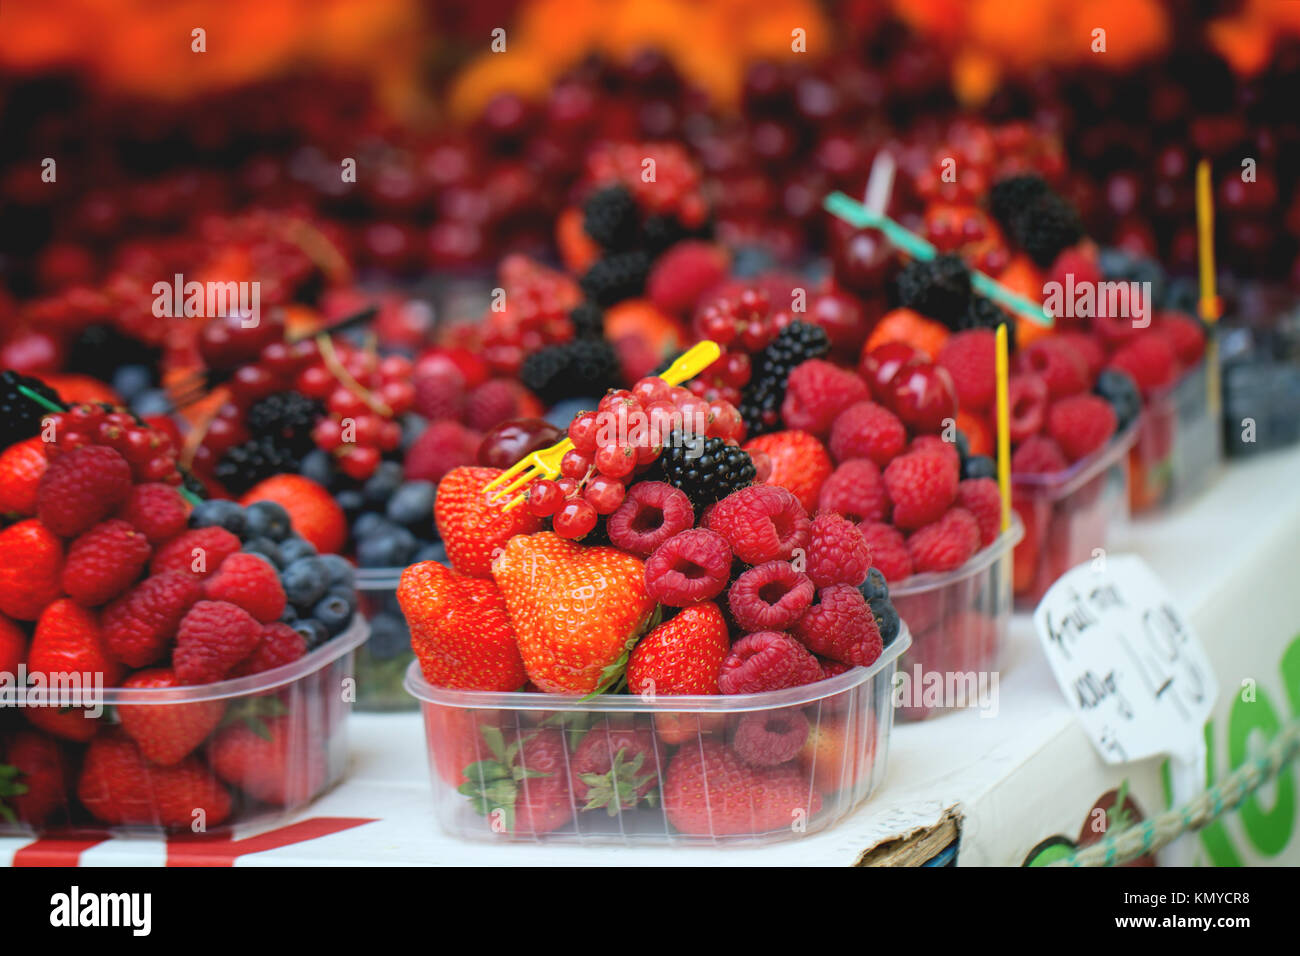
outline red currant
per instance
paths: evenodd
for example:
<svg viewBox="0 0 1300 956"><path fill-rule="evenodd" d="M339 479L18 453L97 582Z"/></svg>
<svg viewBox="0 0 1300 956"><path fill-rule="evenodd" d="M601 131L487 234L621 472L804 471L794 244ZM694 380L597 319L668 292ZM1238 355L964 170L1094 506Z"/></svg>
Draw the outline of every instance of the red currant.
<svg viewBox="0 0 1300 956"><path fill-rule="evenodd" d="M580 481L586 476L592 465L592 458L579 451L575 448L565 453L561 460L560 469L561 475Z"/></svg>
<svg viewBox="0 0 1300 956"><path fill-rule="evenodd" d="M597 450L594 461L597 468L602 474L616 478L620 478L631 473L636 464L637 456L633 449L617 445L606 445Z"/></svg>
<svg viewBox="0 0 1300 956"><path fill-rule="evenodd" d="M563 504L565 496L556 482L544 479L540 479L532 483L528 490L527 507L531 514L540 517L549 517L555 514Z"/></svg>
<svg viewBox="0 0 1300 956"><path fill-rule="evenodd" d="M563 537L576 540L582 538L594 528L598 518L595 508L586 500L575 498L566 501L554 517L553 526L556 533Z"/></svg>
<svg viewBox="0 0 1300 956"><path fill-rule="evenodd" d="M363 481L369 478L374 472L380 462L380 454L377 448L366 446L352 446L338 458L339 468L347 475L356 480Z"/></svg>
<svg viewBox="0 0 1300 956"><path fill-rule="evenodd" d="M597 413L588 411L577 415L570 423L568 430L568 435L576 450L586 455L593 455L597 447L598 418Z"/></svg>
<svg viewBox="0 0 1300 956"><path fill-rule="evenodd" d="M584 489L583 496L592 506L598 515L609 515L618 508L624 499L625 487L622 481L605 475L599 475L590 480Z"/></svg>

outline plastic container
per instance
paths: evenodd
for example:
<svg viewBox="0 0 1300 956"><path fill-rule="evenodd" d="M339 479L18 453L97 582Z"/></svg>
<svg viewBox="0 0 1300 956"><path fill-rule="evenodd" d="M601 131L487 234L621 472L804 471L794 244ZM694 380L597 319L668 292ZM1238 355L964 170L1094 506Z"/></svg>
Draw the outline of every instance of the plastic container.
<svg viewBox="0 0 1300 956"><path fill-rule="evenodd" d="M47 834L87 827L114 835L227 832L251 824L266 824L298 809L334 786L345 775L348 757L346 726L352 698L353 651L368 637L368 622L358 614L345 631L296 662L251 676L182 688L115 688L53 691L56 706L3 708L4 732L0 734L0 764L20 765L29 800L0 799L15 819L0 814L0 835L38 832ZM103 711L92 718L65 709L78 704ZM139 751L124 744L128 739L139 742Z"/></svg>
<svg viewBox="0 0 1300 956"><path fill-rule="evenodd" d="M906 627L870 668L859 667L815 684L751 695L658 697L608 695L587 699L528 693L467 692L432 687L413 662L405 686L420 700L425 723L435 814L444 831L463 839L634 845L765 844L792 839L836 824L870 796L884 777L893 718L892 685L898 659L911 642ZM627 787L625 799L610 801L612 808L585 809L592 793L574 793L573 780L586 788L579 757L593 750L609 759L620 753L635 768L619 775ZM520 741L509 764L520 783L494 775L494 751ZM736 748L755 758L751 742L763 734L778 738L781 745L756 751L773 766L742 763ZM515 796L513 813L477 802L466 790ZM640 765L625 747L630 744L643 755Z"/></svg>
<svg viewBox="0 0 1300 956"><path fill-rule="evenodd" d="M896 703L900 719L914 721L968 706L988 706L996 688L993 675L998 669L1012 613L1012 550L1025 533L1021 522L1014 516L1010 527L963 566L951 572L914 575L889 588L891 601L913 636L911 646L900 659L900 690ZM927 685L927 676L938 673L944 681L937 689L932 677Z"/></svg>
<svg viewBox="0 0 1300 956"><path fill-rule="evenodd" d="M1170 508L1194 496L1206 487L1217 473L1223 454L1220 422L1211 409L1206 361L1202 360L1176 383L1150 398L1143 409L1136 441L1130 453L1130 511L1135 514Z"/></svg>
<svg viewBox="0 0 1300 956"><path fill-rule="evenodd" d="M1229 457L1247 457L1300 442L1300 307L1295 292L1284 287L1252 284L1239 290L1232 308L1219 325L1219 354L1221 361L1223 436L1225 451Z"/></svg>
<svg viewBox="0 0 1300 956"><path fill-rule="evenodd" d="M416 710L416 703L404 688L405 673L414 657L410 642L410 633L396 597L396 590L403 570L399 568L357 569L355 579L360 601L360 608L370 622L370 637L356 652L357 699L356 708L361 711L391 712Z"/></svg>
<svg viewBox="0 0 1300 956"><path fill-rule="evenodd" d="M1053 582L1067 570L1096 556L1096 549L1105 549L1111 530L1129 517L1128 473L1129 452L1137 438L1140 419L1115 436L1108 445L1060 472L1044 475L1012 474L1012 503L1024 527L1024 536L1015 548L1013 558L1013 592L1017 609L1032 609Z"/></svg>

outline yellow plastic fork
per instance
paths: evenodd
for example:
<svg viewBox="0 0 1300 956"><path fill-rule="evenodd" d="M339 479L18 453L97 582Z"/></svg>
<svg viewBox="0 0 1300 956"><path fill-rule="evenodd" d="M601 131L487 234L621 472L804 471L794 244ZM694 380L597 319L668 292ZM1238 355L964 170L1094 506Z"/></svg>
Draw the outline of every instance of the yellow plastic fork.
<svg viewBox="0 0 1300 956"><path fill-rule="evenodd" d="M555 479L560 473L560 463L565 453L573 448L572 440L567 438L547 448L530 453L485 486L484 491L489 492L507 482L511 482L489 497L495 502L539 479ZM698 343L674 361L660 377L671 386L676 386L696 376L719 358L721 350L717 343L706 340ZM526 501L527 495L519 494L508 502L502 510L509 511Z"/></svg>

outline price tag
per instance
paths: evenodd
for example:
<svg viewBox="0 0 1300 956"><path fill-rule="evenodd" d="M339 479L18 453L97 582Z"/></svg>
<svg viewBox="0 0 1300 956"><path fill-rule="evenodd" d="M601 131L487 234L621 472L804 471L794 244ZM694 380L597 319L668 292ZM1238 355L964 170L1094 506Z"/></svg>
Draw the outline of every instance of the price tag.
<svg viewBox="0 0 1300 956"><path fill-rule="evenodd" d="M1195 765L1197 752L1203 745L1203 728L1214 706L1218 691L1216 679L1201 644L1159 580L1146 563L1134 555L1109 556L1102 571L1088 563L1072 569L1054 583L1034 612L1035 628L1050 665L1067 700L1103 758L1112 765L1165 753Z"/></svg>

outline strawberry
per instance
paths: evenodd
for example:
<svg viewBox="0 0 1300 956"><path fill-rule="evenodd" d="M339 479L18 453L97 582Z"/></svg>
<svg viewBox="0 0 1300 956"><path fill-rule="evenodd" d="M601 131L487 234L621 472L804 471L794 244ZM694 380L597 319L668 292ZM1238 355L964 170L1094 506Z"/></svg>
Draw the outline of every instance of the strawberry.
<svg viewBox="0 0 1300 956"><path fill-rule="evenodd" d="M293 529L322 553L338 553L347 541L347 522L343 511L327 490L315 482L301 475L283 474L268 478L253 487L240 500L240 504L245 506L257 501L271 501L280 504L289 514Z"/></svg>
<svg viewBox="0 0 1300 956"><path fill-rule="evenodd" d="M793 763L761 768L750 767L717 741L702 741L700 746L683 746L669 764L663 787L664 810L669 822L679 831L687 835L714 836L759 833L790 827L800 813L805 821L820 811L822 804L821 793L811 787L809 777Z"/></svg>
<svg viewBox="0 0 1300 956"><path fill-rule="evenodd" d="M8 618L0 614L0 674L16 674L19 665L25 660L27 651L27 635L21 628Z"/></svg>
<svg viewBox="0 0 1300 956"><path fill-rule="evenodd" d="M483 736L483 728L488 726L500 728L505 711L475 710L447 707L428 707L425 713L426 729L433 753L433 762L439 776L454 788L468 783L465 770L477 762L492 757Z"/></svg>
<svg viewBox="0 0 1300 956"><path fill-rule="evenodd" d="M810 515L816 510L821 487L835 468L826 447L817 437L804 431L790 430L770 433L751 440L742 447L747 452L762 452L768 454L772 467L765 483L782 487L792 492Z"/></svg>
<svg viewBox="0 0 1300 956"><path fill-rule="evenodd" d="M488 818L493 831L526 836L535 836L550 832L568 823L573 818L574 810L564 733L560 729L549 728L513 734L508 741L499 728L488 725L480 729L489 757L467 766L463 772L468 779L458 791L468 797L477 812Z"/></svg>
<svg viewBox="0 0 1300 956"><path fill-rule="evenodd" d="M606 688L620 676L634 638L642 631L656 605L646 592L644 563L639 559L609 547L586 547L549 532L511 537L493 566L493 575L507 606L528 678L544 692L583 695Z"/></svg>
<svg viewBox="0 0 1300 956"><path fill-rule="evenodd" d="M118 728L110 728L92 742L86 752L77 786L78 799L95 818L105 823L123 825L151 825L187 829L199 820L209 828L225 821L230 814L231 800L229 793L196 757L189 757L172 767L154 767L147 762L135 742Z"/></svg>
<svg viewBox="0 0 1300 956"><path fill-rule="evenodd" d="M651 805L656 802L655 788L664 754L652 730L602 726L591 729L583 738L570 760L574 801L584 810L605 808L611 817L617 815L620 809L630 809L643 801Z"/></svg>
<svg viewBox="0 0 1300 956"><path fill-rule="evenodd" d="M815 789L822 793L832 793L838 790L856 787L863 779L869 779L874 760L875 738L875 717L868 712L864 725L857 726L851 721L823 716L811 729L799 755L800 764L811 777ZM864 735L867 744L866 753L860 752L858 734Z"/></svg>
<svg viewBox="0 0 1300 956"><path fill-rule="evenodd" d="M311 735L304 717L284 714L266 717L253 710L218 731L209 745L208 754L210 765L221 780L264 802L293 807L311 799L324 785L327 774L326 756L318 740L319 732ZM270 701L279 702L275 697L252 701L251 708L265 708Z"/></svg>
<svg viewBox="0 0 1300 956"><path fill-rule="evenodd" d="M61 575L64 559L62 542L38 520L31 519L19 522L0 532L0 611L12 618L28 621L36 620L50 603L61 595Z"/></svg>
<svg viewBox="0 0 1300 956"><path fill-rule="evenodd" d="M0 757L0 819L11 823L20 822L36 826L42 825L65 809L67 802L67 782L65 760L57 742L46 736L29 731L19 731L12 736Z"/></svg>
<svg viewBox="0 0 1300 956"><path fill-rule="evenodd" d="M531 534L541 529L543 520L528 512L528 508L518 507L508 512L502 509L508 498L490 502L483 488L501 473L498 469L476 467L459 467L447 473L439 483L435 505L436 523L452 565L460 573L481 579L490 576L493 560L497 553L514 536Z"/></svg>
<svg viewBox="0 0 1300 956"><path fill-rule="evenodd" d="M189 756L218 725L225 711L225 703L222 699L190 703L118 705L117 711L122 730L135 741L144 757L157 766L172 766ZM170 668L156 668L134 672L122 685L126 688L173 688L183 686Z"/></svg>
<svg viewBox="0 0 1300 956"><path fill-rule="evenodd" d="M694 694L707 695L720 693L718 686L718 672L730 646L726 621L714 602L704 602L683 610L670 620L656 627L636 645L629 660L627 671L629 692L635 694L663 695Z"/></svg>
<svg viewBox="0 0 1300 956"><path fill-rule="evenodd" d="M37 488L47 466L44 444L39 435L12 445L0 455L0 513L29 517L37 513Z"/></svg>
<svg viewBox="0 0 1300 956"><path fill-rule="evenodd" d="M527 680L513 627L502 596L493 581L467 577L430 560L405 568L396 593L411 633L411 643L426 679L435 686L490 691L517 691Z"/></svg>
<svg viewBox="0 0 1300 956"><path fill-rule="evenodd" d="M116 686L122 672L121 667L106 650L96 613L68 599L60 599L49 605L38 620L27 663L30 673L59 674L101 674L106 686Z"/></svg>

